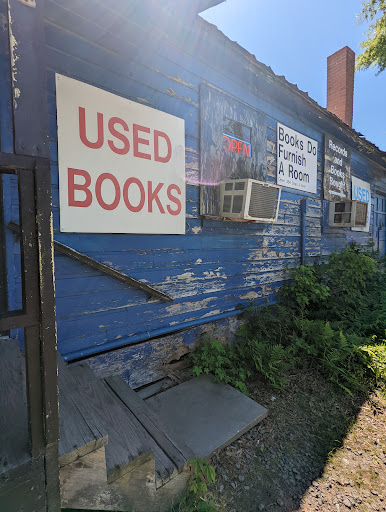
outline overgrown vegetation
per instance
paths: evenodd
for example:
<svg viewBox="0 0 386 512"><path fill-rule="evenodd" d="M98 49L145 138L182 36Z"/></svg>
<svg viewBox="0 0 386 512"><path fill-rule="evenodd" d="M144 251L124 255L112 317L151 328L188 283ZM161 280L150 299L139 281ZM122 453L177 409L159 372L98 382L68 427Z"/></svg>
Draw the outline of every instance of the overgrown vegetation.
<svg viewBox="0 0 386 512"><path fill-rule="evenodd" d="M261 376L275 389L284 390L288 380L293 385L294 376L320 374L335 386L336 394L354 401L360 399L361 393L368 392L377 386L385 393L386 385L386 278L384 270L384 261L377 258L377 254L352 244L339 253L334 253L325 261L289 270L290 279L281 289L275 305L267 306L249 305L244 312L245 323L238 330L238 343L224 344L206 334L200 347L191 354L194 375L211 373L217 381L229 383L247 394L248 377ZM188 493L178 509L179 512L188 512L192 510L215 511L214 504L199 498L206 492L206 473L198 463L195 468ZM335 425L331 424L330 402L325 399L328 414L320 410L320 420L326 422L322 429L325 443L320 448L322 455L335 449L351 418L337 420ZM313 399L307 393L304 397L306 408L313 408ZM321 424L315 423L315 428L320 428Z"/></svg>
<svg viewBox="0 0 386 512"><path fill-rule="evenodd" d="M239 358L237 351L231 344L225 345L216 340L211 340L206 336L204 336L204 342L200 349L191 354L191 358L194 365L192 372L195 377L203 373L207 374L212 373L216 382L223 382L231 385L243 392L247 394L247 390L245 382L247 377L251 376L251 372L246 368L239 366L238 362Z"/></svg>
<svg viewBox="0 0 386 512"><path fill-rule="evenodd" d="M291 279L281 290L277 305L258 307L251 304L245 311L245 323L238 331L239 343L223 345L217 340L205 339L204 344L192 354L193 374L212 373L217 381L227 382L246 393L246 378L255 374L263 376L274 388L281 389L285 387L288 371L295 368L318 369L330 380L350 394L367 390L374 384L385 386L386 376L386 302L384 262L369 250L364 250L355 245L351 245L341 252L332 254L325 263L317 263L312 266L301 266L290 271Z"/></svg>
<svg viewBox="0 0 386 512"><path fill-rule="evenodd" d="M176 507L173 507L170 512L191 512L195 511L200 512L216 512L216 508L214 502L210 500L206 500L202 497L207 491L209 485L215 482L215 470L213 466L209 464L202 458L197 457L189 461L191 475L188 482L188 488L183 498Z"/></svg>

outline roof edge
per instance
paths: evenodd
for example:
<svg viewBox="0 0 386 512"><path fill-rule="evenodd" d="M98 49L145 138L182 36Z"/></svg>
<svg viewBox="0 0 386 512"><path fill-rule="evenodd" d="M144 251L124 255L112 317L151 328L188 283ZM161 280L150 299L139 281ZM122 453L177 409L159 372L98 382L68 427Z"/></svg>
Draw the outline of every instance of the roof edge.
<svg viewBox="0 0 386 512"><path fill-rule="evenodd" d="M198 0L197 5L197 12L200 13L210 8L220 4L221 3L222 3L226 0Z"/></svg>
<svg viewBox="0 0 386 512"><path fill-rule="evenodd" d="M226 39L227 43L232 45L236 49L244 54L250 61L253 65L257 66L260 70L264 70L272 79L288 88L295 94L301 96L304 100L340 126L340 128L346 130L357 143L360 146L366 146L372 153L377 154L378 158L384 163L374 162L382 166L386 166L386 151L382 150L373 143L365 138L362 133L359 132L345 123L338 117L323 107L308 95L308 93L299 89L297 85L290 82L282 75L278 75L267 65L257 60L254 54L251 53L238 43L230 39L215 25L200 17L200 23L204 24L208 30L212 30L213 32L217 32L217 36Z"/></svg>

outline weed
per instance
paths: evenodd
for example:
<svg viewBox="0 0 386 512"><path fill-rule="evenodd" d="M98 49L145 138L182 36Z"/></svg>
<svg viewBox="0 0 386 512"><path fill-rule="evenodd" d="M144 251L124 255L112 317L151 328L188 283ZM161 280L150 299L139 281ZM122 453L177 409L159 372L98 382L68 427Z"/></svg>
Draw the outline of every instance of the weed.
<svg viewBox="0 0 386 512"><path fill-rule="evenodd" d="M191 355L191 359L193 363L193 375L197 376L204 373L213 375L216 382L223 382L232 385L247 394L247 388L245 382L247 378L251 375L248 369L239 364L237 352L234 346L230 344L224 345L217 340L210 340L204 335L204 343L195 351Z"/></svg>
<svg viewBox="0 0 386 512"><path fill-rule="evenodd" d="M206 493L209 485L215 482L215 471L213 466L208 464L204 459L197 457L189 461L191 473L188 483L188 491L179 504L177 509L174 507L171 512L191 512L195 511L200 512L216 512L216 508L213 501L207 501L201 496Z"/></svg>
<svg viewBox="0 0 386 512"><path fill-rule="evenodd" d="M200 496L206 492L207 493L208 485L215 482L215 471L213 466L208 464L205 460L197 457L189 461L191 469L191 474L189 482L189 491L193 493L196 497L198 495Z"/></svg>
<svg viewBox="0 0 386 512"><path fill-rule="evenodd" d="M359 346L357 352L364 365L367 369L373 375L377 382L380 380L386 381L386 341L382 339L379 343L374 335L372 339L373 344L369 345Z"/></svg>

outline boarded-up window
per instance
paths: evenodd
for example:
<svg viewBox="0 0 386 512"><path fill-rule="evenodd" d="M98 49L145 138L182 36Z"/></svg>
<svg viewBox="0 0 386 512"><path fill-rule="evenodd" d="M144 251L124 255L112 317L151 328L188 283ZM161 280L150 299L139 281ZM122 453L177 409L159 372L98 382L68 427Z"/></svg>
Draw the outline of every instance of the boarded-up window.
<svg viewBox="0 0 386 512"><path fill-rule="evenodd" d="M224 180L249 178L266 181L266 118L264 114L226 94L204 83L200 89L201 115L201 148L200 171L201 197L201 214L218 216L220 208L219 186Z"/></svg>

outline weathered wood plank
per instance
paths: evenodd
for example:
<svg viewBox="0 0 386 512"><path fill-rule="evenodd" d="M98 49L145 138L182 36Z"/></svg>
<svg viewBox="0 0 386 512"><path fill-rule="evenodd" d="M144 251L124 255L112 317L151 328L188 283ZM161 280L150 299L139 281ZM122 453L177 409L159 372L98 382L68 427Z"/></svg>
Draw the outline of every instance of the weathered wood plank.
<svg viewBox="0 0 386 512"><path fill-rule="evenodd" d="M186 447L181 447L169 437L165 427L157 416L137 394L128 385L122 378L118 376L106 378L105 380L111 389L136 417L146 430L173 462L176 466L178 470L182 470L187 461L194 457L193 452Z"/></svg>
<svg viewBox="0 0 386 512"><path fill-rule="evenodd" d="M137 466L152 458L151 448L147 437L142 435L142 428L137 419L127 412L105 383L97 380L88 366L84 365L77 365L69 368L71 374L86 396L89 402L84 406L88 413L100 427L108 432L109 440L106 450L106 461L108 480L110 483Z"/></svg>
<svg viewBox="0 0 386 512"><path fill-rule="evenodd" d="M115 511L122 510L119 500L114 499L114 493L107 483L105 453L105 447L102 447L97 450L84 456L60 469L59 475L60 479L61 508L73 508L107 510Z"/></svg>
<svg viewBox="0 0 386 512"><path fill-rule="evenodd" d="M0 503L2 512L20 511L27 512L44 512L47 510L46 505L45 481L44 474L44 455L32 459L26 463L6 473L0 474Z"/></svg>
<svg viewBox="0 0 386 512"><path fill-rule="evenodd" d="M0 340L0 474L14 469L30 460L27 404L25 364L16 340L12 340L3 336Z"/></svg>
<svg viewBox="0 0 386 512"><path fill-rule="evenodd" d="M54 240L54 246L56 250L84 264L86 264L100 271L125 283L138 288L158 298L172 302L173 298L159 290L123 273L116 270L102 263L63 244Z"/></svg>
<svg viewBox="0 0 386 512"><path fill-rule="evenodd" d="M88 365L75 365L70 367L71 372L85 391L95 411L108 430L109 442L106 448L106 459L108 482L112 482L134 468L144 463L153 456L155 461L156 475L157 482L166 482L176 474L176 466L148 433L133 414L114 393L105 382L97 379Z"/></svg>
<svg viewBox="0 0 386 512"><path fill-rule="evenodd" d="M59 356L58 361L59 406L60 439L59 444L59 465L63 466L72 462L78 458L98 449L102 446L106 445L108 441L108 437L105 431L88 415L85 405L86 398L81 389L77 388L77 383L70 373L66 365Z"/></svg>

